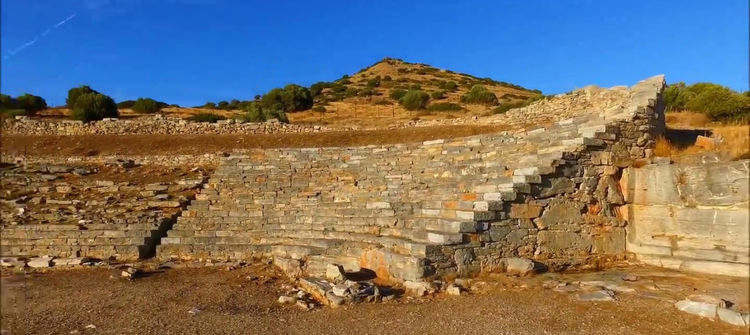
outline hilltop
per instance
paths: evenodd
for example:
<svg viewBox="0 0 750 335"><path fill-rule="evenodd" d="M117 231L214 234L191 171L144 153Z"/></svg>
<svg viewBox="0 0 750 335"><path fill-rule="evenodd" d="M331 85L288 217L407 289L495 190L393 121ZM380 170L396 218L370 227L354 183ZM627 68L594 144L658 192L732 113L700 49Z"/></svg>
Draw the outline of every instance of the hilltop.
<svg viewBox="0 0 750 335"><path fill-rule="evenodd" d="M476 116L491 114L493 109L500 105L516 105L534 98L541 96L541 92L509 83L438 68L425 64L408 62L393 58L384 59L351 75L345 75L335 81L314 83L310 88L314 98L313 109L288 114L291 123L310 123L336 125L384 126L392 123L419 119L426 120ZM426 107L410 111L399 104L399 98L411 90L418 90L430 95ZM497 98L497 102L485 103L462 102L462 97L476 85L484 87Z"/></svg>

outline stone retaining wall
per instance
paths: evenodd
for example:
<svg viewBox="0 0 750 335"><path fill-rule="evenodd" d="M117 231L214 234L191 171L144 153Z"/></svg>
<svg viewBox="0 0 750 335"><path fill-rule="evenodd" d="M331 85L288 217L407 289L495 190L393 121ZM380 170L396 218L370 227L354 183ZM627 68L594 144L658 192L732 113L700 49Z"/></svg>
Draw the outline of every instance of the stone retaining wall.
<svg viewBox="0 0 750 335"><path fill-rule="evenodd" d="M85 123L81 121L65 120L47 120L24 117L4 120L2 127L3 133L11 135L120 135L143 134L254 134L289 133L311 133L329 130L326 126L289 124L275 122L253 123L236 121L232 119L219 121L215 123L195 122L173 117L166 117L158 115L144 116L132 119L107 119Z"/></svg>
<svg viewBox="0 0 750 335"><path fill-rule="evenodd" d="M269 257L290 273L320 275L328 263L339 263L349 270L370 269L382 277L400 280L416 280L430 275L467 274L505 269L509 257L531 258L553 269L596 267L625 256L625 220L618 208L625 202L618 186L623 168L650 156L654 138L665 129L661 93L665 81L661 75L643 81L630 88L590 89L552 99L545 106L580 104L585 101L585 108L573 108L556 119L550 114L551 126L531 130L411 144L344 148L254 150L238 152L226 159L158 247L158 258L242 259Z"/></svg>
<svg viewBox="0 0 750 335"><path fill-rule="evenodd" d="M628 204L623 210L629 222L627 227L628 237L627 250L636 254L639 260L651 264L681 270L746 277L750 275L750 230L748 178L750 171L750 159L732 162L719 162L703 164L670 164L666 162L627 170L622 182Z"/></svg>

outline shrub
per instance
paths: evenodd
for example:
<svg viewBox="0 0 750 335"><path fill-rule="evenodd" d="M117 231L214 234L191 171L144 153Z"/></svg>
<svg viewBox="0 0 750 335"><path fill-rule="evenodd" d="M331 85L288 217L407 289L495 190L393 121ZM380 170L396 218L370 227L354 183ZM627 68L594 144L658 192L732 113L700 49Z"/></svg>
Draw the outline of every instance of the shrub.
<svg viewBox="0 0 750 335"><path fill-rule="evenodd" d="M434 99L441 99L445 98L445 93L447 93L443 90L438 90L431 93L431 98Z"/></svg>
<svg viewBox="0 0 750 335"><path fill-rule="evenodd" d="M222 120L227 119L223 116L212 113L198 113L188 118L188 120L194 121L196 122L215 123L219 120Z"/></svg>
<svg viewBox="0 0 750 335"><path fill-rule="evenodd" d="M119 102L116 105L118 109L128 109L132 108L136 101L134 100L127 100Z"/></svg>
<svg viewBox="0 0 750 335"><path fill-rule="evenodd" d="M114 100L108 96L98 93L87 93L76 96L74 99L75 103L72 109L72 118L76 120L81 120L87 122L95 120L100 120L104 118L118 117L118 111Z"/></svg>
<svg viewBox="0 0 750 335"><path fill-rule="evenodd" d="M363 97L367 97L375 95L375 91L371 88L365 88L358 93L358 95Z"/></svg>
<svg viewBox="0 0 750 335"><path fill-rule="evenodd" d="M445 102L441 102L443 103L436 103L430 104L427 108L428 111L456 111L461 110L463 109L461 105L453 103Z"/></svg>
<svg viewBox="0 0 750 335"><path fill-rule="evenodd" d="M391 76L387 75L383 77L383 81L390 81L392 80ZM747 92L750 93L750 91Z"/></svg>
<svg viewBox="0 0 750 335"><path fill-rule="evenodd" d="M66 106L72 109L75 105L76 99L82 95L92 93L99 93L86 85L82 85L75 88L71 88L68 92L68 96L66 99Z"/></svg>
<svg viewBox="0 0 750 335"><path fill-rule="evenodd" d="M223 101L219 101L218 105L217 103L217 108L220 109L224 110L228 109L229 103L229 102L222 100Z"/></svg>
<svg viewBox="0 0 750 335"><path fill-rule="evenodd" d="M421 90L421 85L417 84L413 84L409 86L409 89L412 90Z"/></svg>
<svg viewBox="0 0 750 335"><path fill-rule="evenodd" d="M310 88L310 92L313 97L315 97L321 94L323 90L323 89L331 87L331 83L327 82L324 82L320 81L322 82L317 82L311 85Z"/></svg>
<svg viewBox="0 0 750 335"><path fill-rule="evenodd" d="M158 102L150 98L138 98L132 106L133 111L140 113L144 113L151 114L156 113L160 111L162 107L160 106Z"/></svg>
<svg viewBox="0 0 750 335"><path fill-rule="evenodd" d="M718 86L720 87L710 87L703 90L688 102L686 104L687 109L704 112L708 114L713 120L733 120L744 119L750 116L750 98L735 92L727 88Z"/></svg>
<svg viewBox="0 0 750 335"><path fill-rule="evenodd" d="M347 97L353 97L358 95L360 90L354 87L348 87L345 92L344 95Z"/></svg>
<svg viewBox="0 0 750 335"><path fill-rule="evenodd" d="M439 88L443 90L450 91L455 91L458 87L458 85L453 81L447 81L449 82L444 82L439 85Z"/></svg>
<svg viewBox="0 0 750 335"><path fill-rule="evenodd" d="M429 95L423 91L417 90L409 90L404 96L399 99L399 103L408 110L414 110L423 109L426 107L429 100Z"/></svg>
<svg viewBox="0 0 750 335"><path fill-rule="evenodd" d="M326 112L326 108L323 106L314 106L312 109L313 112L323 113Z"/></svg>
<svg viewBox="0 0 750 335"><path fill-rule="evenodd" d="M279 109L272 109L264 107L262 103L251 103L247 108L245 114L243 118L247 121L252 122L264 122L270 119L274 118L284 123L289 123L288 119L284 111Z"/></svg>
<svg viewBox="0 0 750 335"><path fill-rule="evenodd" d="M8 95L0 95L0 110L7 112L3 113L8 116L25 115L33 115L39 111L47 108L46 102L43 98L27 93L23 95L15 98Z"/></svg>
<svg viewBox="0 0 750 335"><path fill-rule="evenodd" d="M686 110L691 110L705 113L710 116L713 120L736 120L750 117L750 98L723 86L711 83L698 83L688 86L682 82L670 85L665 90L663 96L667 110L673 111Z"/></svg>
<svg viewBox="0 0 750 335"><path fill-rule="evenodd" d="M546 98L544 95L536 95L520 101L503 103L499 106L493 109L492 112L495 114L501 114L506 112L511 109L523 107L529 105L534 102L538 100Z"/></svg>
<svg viewBox="0 0 750 335"><path fill-rule="evenodd" d="M202 106L201 106L202 108L209 109L216 109L217 106L216 105L214 102L207 102Z"/></svg>
<svg viewBox="0 0 750 335"><path fill-rule="evenodd" d="M395 100L400 100L407 92L406 90L402 89L394 89L390 91L389 97Z"/></svg>
<svg viewBox="0 0 750 335"><path fill-rule="evenodd" d="M498 99L495 94L487 90L485 86L479 85L473 85L471 90L461 97L461 102L468 103L482 104L489 105L495 105L498 103Z"/></svg>
<svg viewBox="0 0 750 335"><path fill-rule="evenodd" d="M309 89L295 84L291 84L281 88L277 88L273 89L263 96L260 101L260 107L265 110L279 110L285 112L295 112L310 109L313 104L313 97Z"/></svg>
<svg viewBox="0 0 750 335"><path fill-rule="evenodd" d="M377 77L367 80L367 87L372 88L380 86L381 79L380 76L377 76Z"/></svg>

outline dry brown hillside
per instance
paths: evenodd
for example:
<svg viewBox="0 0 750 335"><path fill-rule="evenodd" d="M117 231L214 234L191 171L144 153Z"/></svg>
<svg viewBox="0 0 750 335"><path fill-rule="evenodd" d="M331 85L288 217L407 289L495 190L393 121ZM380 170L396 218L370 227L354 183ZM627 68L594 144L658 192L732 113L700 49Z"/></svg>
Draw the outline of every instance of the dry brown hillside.
<svg viewBox="0 0 750 335"><path fill-rule="evenodd" d="M517 102L541 95L539 91L531 90L512 84L436 68L425 64L409 63L399 59L386 58L350 76L346 76L329 83L316 83L311 88L315 94L316 85L324 87L319 95L315 95L315 104L312 110L287 114L292 123L308 123L334 125L385 126L394 123L419 119L425 120L464 117L490 114L495 106L490 105L462 103L459 99L475 85L481 85L485 87L497 97L500 104ZM452 103L460 110L430 110L406 111L391 94L395 90L407 90L418 89L431 95L429 105ZM435 92L443 92L443 97L439 97Z"/></svg>

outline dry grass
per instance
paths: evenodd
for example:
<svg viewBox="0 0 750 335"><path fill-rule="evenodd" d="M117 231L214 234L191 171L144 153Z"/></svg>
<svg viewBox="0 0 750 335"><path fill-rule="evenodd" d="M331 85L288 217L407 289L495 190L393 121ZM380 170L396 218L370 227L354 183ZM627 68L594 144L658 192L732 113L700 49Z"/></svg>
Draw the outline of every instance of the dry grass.
<svg viewBox="0 0 750 335"><path fill-rule="evenodd" d="M746 124L711 122L705 114L693 112L676 112L666 114L667 128L666 135L657 139L654 150L654 155L662 157L671 157L675 159L686 156L711 152L717 152L725 155L731 159L750 159L750 125ZM717 141L702 139L698 136L708 137Z"/></svg>
<svg viewBox="0 0 750 335"><path fill-rule="evenodd" d="M711 122L710 118L704 113L684 111L685 112L674 112L666 113L666 122L670 127L675 128L685 127L690 128L704 127L708 126Z"/></svg>

